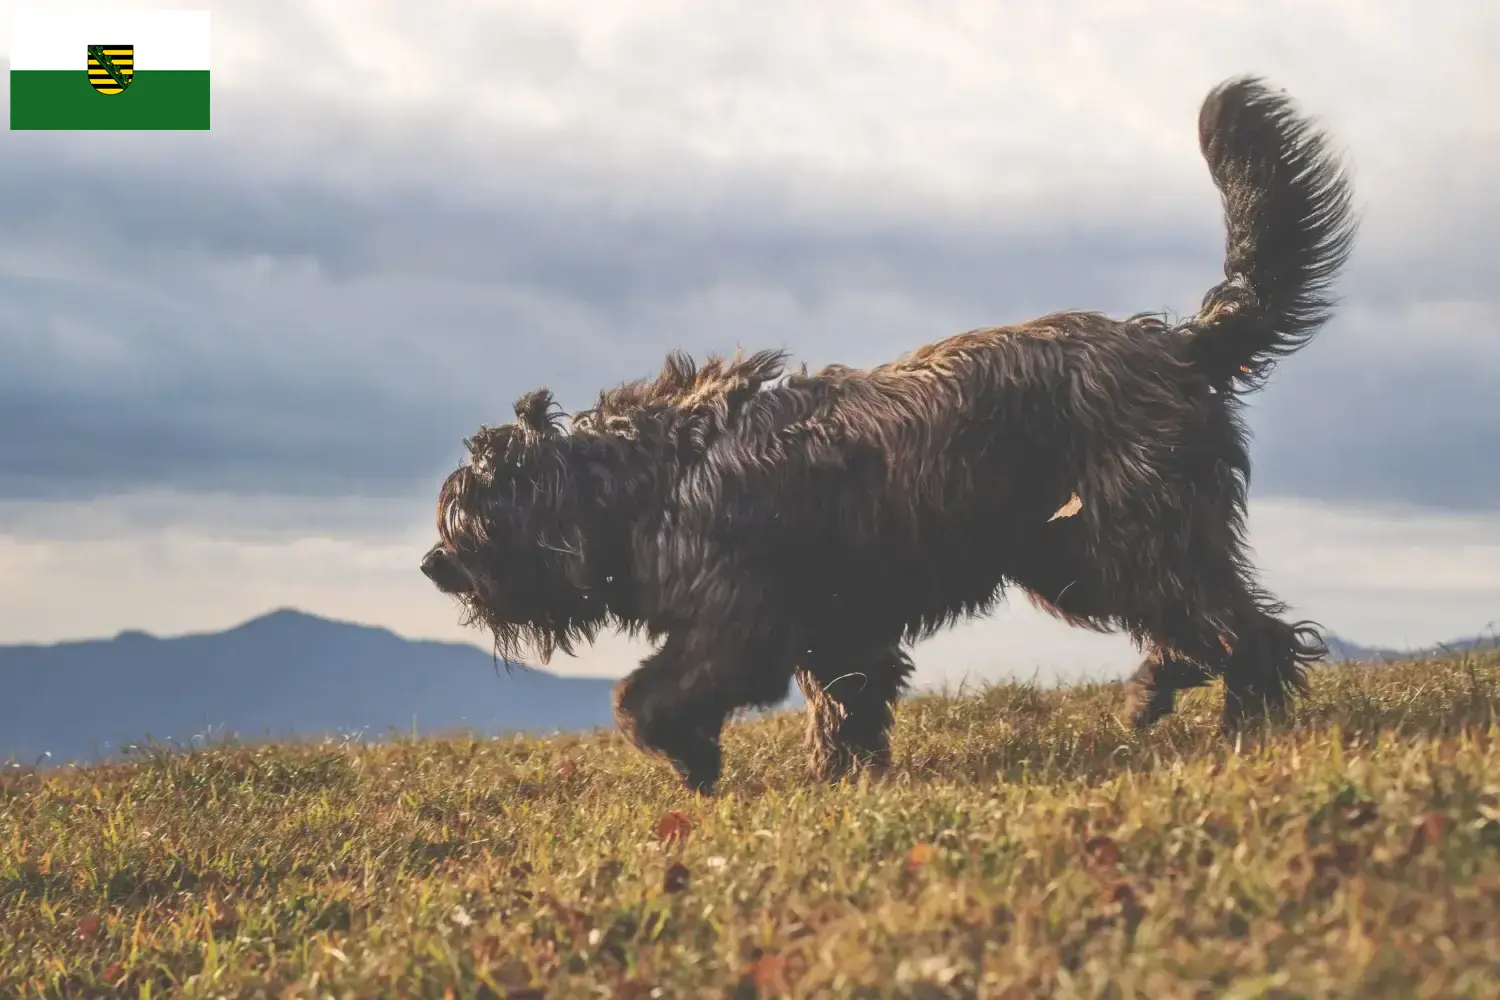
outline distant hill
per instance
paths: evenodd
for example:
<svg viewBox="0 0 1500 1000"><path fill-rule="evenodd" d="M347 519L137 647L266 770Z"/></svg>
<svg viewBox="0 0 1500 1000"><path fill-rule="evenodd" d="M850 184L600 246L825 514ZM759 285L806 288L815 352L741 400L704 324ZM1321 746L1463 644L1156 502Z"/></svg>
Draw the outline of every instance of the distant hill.
<svg viewBox="0 0 1500 1000"><path fill-rule="evenodd" d="M509 673L486 652L467 644L407 640L383 629L338 622L283 609L222 632L166 638L128 630L111 639L46 645L0 646L0 758L31 764L50 751L49 764L115 755L121 747L150 737L185 744L196 736L234 734L245 740L363 733L366 738L384 738L392 731L428 733L463 728L479 733L575 731L611 725L611 679L565 677L526 667Z"/></svg>
<svg viewBox="0 0 1500 1000"><path fill-rule="evenodd" d="M0 647L0 761L57 763L116 756L121 748L148 738L180 744L229 734L245 740L356 734L375 740L396 731L429 734L462 728L482 734L578 731L611 726L611 679L567 677L519 666L509 674L487 652L468 644L407 640L381 628L332 621L293 610L278 610L222 632L164 638L128 630L111 639ZM1335 660L1391 661L1443 651L1441 646L1407 652L1360 645L1330 634L1326 639ZM1453 651L1497 644L1493 637L1473 637L1442 645ZM787 706L798 707L802 699L794 684Z"/></svg>
<svg viewBox="0 0 1500 1000"><path fill-rule="evenodd" d="M1330 650L1330 660L1346 661L1388 662L1465 652L1469 650L1496 648L1500 643L1496 636L1474 636L1405 651L1381 647L1364 646L1326 633L1324 639Z"/></svg>

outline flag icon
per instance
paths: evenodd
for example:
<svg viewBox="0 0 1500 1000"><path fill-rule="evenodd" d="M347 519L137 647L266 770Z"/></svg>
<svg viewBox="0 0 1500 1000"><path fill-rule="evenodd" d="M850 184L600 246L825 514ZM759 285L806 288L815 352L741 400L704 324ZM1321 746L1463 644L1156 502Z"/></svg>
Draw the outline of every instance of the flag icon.
<svg viewBox="0 0 1500 1000"><path fill-rule="evenodd" d="M17 9L13 16L10 82L11 92L10 126L12 130L207 130L210 122L209 19L208 11L107 9L57 10L50 6Z"/></svg>
<svg viewBox="0 0 1500 1000"><path fill-rule="evenodd" d="M108 95L122 93L129 85L133 77L134 45L95 46L91 44L88 48L88 70L89 82L98 92Z"/></svg>

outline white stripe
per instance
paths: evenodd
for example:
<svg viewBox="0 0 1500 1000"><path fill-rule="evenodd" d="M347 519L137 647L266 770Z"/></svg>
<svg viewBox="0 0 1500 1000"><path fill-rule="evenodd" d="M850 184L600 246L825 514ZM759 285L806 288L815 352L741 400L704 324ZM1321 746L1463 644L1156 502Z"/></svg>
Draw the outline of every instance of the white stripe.
<svg viewBox="0 0 1500 1000"><path fill-rule="evenodd" d="M136 70L209 70L209 11L192 10L77 9L58 11L49 6L18 7L13 13L11 41L11 70L85 70L88 44L133 44Z"/></svg>

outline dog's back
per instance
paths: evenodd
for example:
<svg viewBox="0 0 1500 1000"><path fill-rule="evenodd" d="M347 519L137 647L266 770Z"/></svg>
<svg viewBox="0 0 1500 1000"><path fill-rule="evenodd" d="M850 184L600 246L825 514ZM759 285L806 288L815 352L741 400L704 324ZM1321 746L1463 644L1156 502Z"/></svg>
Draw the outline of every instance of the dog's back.
<svg viewBox="0 0 1500 1000"><path fill-rule="evenodd" d="M1208 292L1197 315L1173 327L1149 315L1116 320L1088 311L1058 313L1013 326L963 332L866 371L836 366L747 393L719 411L715 433L699 435L725 503L753 495L775 514L738 514L750 533L794 534L811 527L848 546L917 547L946 525L970 534L972 558L992 564L1017 546L1002 524L1031 540L1034 527L1078 494L1087 523L1102 531L1108 522L1183 519L1194 496L1207 493L1217 504L1241 507L1249 463L1237 398L1262 384L1275 361L1304 345L1330 315L1329 285L1348 256L1354 232L1348 183L1320 133L1295 114L1288 99L1251 78L1229 81L1207 96L1199 118L1200 146L1224 202L1227 234L1225 280ZM810 495L826 498L799 523L789 516Z"/></svg>
<svg viewBox="0 0 1500 1000"><path fill-rule="evenodd" d="M1093 313L1071 311L1012 327L975 330L930 345L904 358L866 371L837 366L760 389L699 434L705 446L678 497L694 528L731 546L763 553L756 564L776 567L777 585L805 609L906 623L912 635L925 634L991 605L1004 581L1027 582L1033 565L1058 558L1060 545L1082 560L1091 549L1119 544L1110 534L1128 526L1183 522L1206 488L1221 492L1224 473L1248 474L1248 458L1231 398L1185 361L1188 337L1149 318L1115 320ZM1077 495L1083 516L1049 521Z"/></svg>

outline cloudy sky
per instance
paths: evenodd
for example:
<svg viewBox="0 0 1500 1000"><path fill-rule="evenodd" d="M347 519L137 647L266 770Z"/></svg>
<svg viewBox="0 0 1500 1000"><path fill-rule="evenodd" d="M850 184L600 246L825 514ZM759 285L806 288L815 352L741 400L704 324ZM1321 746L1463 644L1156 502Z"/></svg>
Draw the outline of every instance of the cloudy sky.
<svg viewBox="0 0 1500 1000"><path fill-rule="evenodd" d="M216 629L287 604L420 637L474 638L415 569L431 534L436 487L479 422L504 420L516 395L545 382L573 409L603 386L653 371L665 351L784 347L811 363L873 364L949 333L1068 307L1189 312L1219 273L1222 240L1218 202L1196 149L1196 107L1213 83L1245 71L1266 74L1324 120L1352 161L1364 226L1338 318L1256 398L1251 535L1266 582L1303 614L1356 641L1406 646L1474 633L1500 617L1500 247L1500 130L1489 95L1500 91L1500 8L1487 0L1367 0L826 2L260 0L213 6L213 129L206 133L6 133L0 164L0 643ZM1124 639L1079 634L1022 605L918 647L922 678L1116 673L1136 657ZM557 670L620 674L643 650L612 640Z"/></svg>

